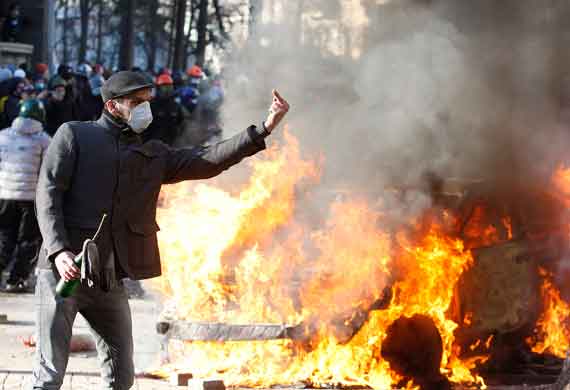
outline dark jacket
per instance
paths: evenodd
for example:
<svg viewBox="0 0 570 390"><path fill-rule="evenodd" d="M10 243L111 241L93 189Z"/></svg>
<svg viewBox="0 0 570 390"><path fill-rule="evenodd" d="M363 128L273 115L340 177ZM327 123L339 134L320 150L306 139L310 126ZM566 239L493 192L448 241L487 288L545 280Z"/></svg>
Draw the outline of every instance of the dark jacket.
<svg viewBox="0 0 570 390"><path fill-rule="evenodd" d="M149 127L142 135L145 142L151 140L158 140L172 146L183 130L183 125L186 118L185 110L182 105L177 102L174 96L160 97L156 98L151 101L151 108L153 116L153 121Z"/></svg>
<svg viewBox="0 0 570 390"><path fill-rule="evenodd" d="M46 113L46 123L45 128L47 133L51 136L53 136L57 130L62 124L79 119L78 109L73 97L66 93L65 99L58 101L52 98L48 98L45 105Z"/></svg>
<svg viewBox="0 0 570 390"><path fill-rule="evenodd" d="M92 236L103 214L110 216L99 244L102 259L114 254L116 264L124 273L118 277L127 276L134 280L155 277L161 274L160 260L156 234L159 228L155 220L158 196L162 185L188 180L211 178L251 155L265 148L264 134L253 126L229 139L210 147L174 149L158 141L151 141L143 144L140 137L105 112L97 122L73 122L62 125L56 133L49 147L40 172L36 201L38 220L44 241L38 265L43 268L50 268L56 254L65 249L78 253L84 240Z"/></svg>
<svg viewBox="0 0 570 390"><path fill-rule="evenodd" d="M19 115L21 98L10 94L8 98L5 103L4 110L4 123L2 124L2 128L10 126L14 119Z"/></svg>

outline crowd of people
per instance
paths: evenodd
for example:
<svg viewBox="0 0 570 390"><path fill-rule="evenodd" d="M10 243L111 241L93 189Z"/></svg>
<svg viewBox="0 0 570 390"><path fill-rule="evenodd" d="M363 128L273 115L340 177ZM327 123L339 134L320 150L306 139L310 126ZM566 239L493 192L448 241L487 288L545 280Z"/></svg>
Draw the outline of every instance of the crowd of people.
<svg viewBox="0 0 570 390"><path fill-rule="evenodd" d="M105 80L113 74L99 64L93 65L82 63L74 69L66 65L60 65L55 74L50 75L48 65L39 63L30 71L25 65L0 67L0 285L3 291L15 293L32 291L33 285L33 273L41 240L34 211L34 201L39 169L51 138L62 124L71 121L89 121L99 119L103 110L101 88ZM219 77L210 77L196 64L184 72L173 73L168 69L162 69L154 75L143 72L155 84L154 95L151 106L154 121L142 135L143 141L158 140L170 145L183 146L207 142L208 138L218 136L221 131L218 112L225 96ZM2 284L2 273L8 273L7 280Z"/></svg>

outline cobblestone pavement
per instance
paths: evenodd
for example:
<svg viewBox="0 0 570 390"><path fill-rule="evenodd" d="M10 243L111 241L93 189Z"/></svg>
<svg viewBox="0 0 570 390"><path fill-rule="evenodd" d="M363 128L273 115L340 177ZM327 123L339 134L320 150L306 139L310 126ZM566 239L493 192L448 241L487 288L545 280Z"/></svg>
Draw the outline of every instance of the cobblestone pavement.
<svg viewBox="0 0 570 390"><path fill-rule="evenodd" d="M30 294L20 294L14 295L0 293L0 316L5 313L8 319L7 323L2 323L0 318L0 390L30 390L31 370L34 349L25 346L21 340L33 334L34 328L34 296ZM135 365L137 372L143 372L154 364L159 355L159 341L155 333L155 325L160 309L158 304L150 299L146 300L130 300L133 319L133 327L135 343ZM99 369L95 351L86 353L75 353L71 355L65 380L62 390L97 390L99 386ZM168 381L138 377L132 390L157 390L178 388L183 389L188 387L170 385ZM84 319L79 314L74 326L74 334L88 334L89 330ZM519 390L525 387L498 387L489 387L489 390ZM455 386L453 390L467 390L459 386ZM570 390L570 385L563 390ZM544 389L550 388L545 385Z"/></svg>
<svg viewBox="0 0 570 390"><path fill-rule="evenodd" d="M64 383L61 390L97 390L99 383L99 378L97 373L87 373L71 372L66 375ZM15 371L11 371L6 373L0 373L0 390L30 390L30 386L31 376L29 372ZM187 388L180 386L171 386L168 382L159 380L147 379L137 379L131 390L152 390L173 389L177 388L182 389Z"/></svg>
<svg viewBox="0 0 570 390"><path fill-rule="evenodd" d="M34 349L24 346L22 339L31 336L34 331L34 294L6 294L0 293L0 315L6 314L8 321L0 324L0 390L30 390L31 367ZM160 310L159 305L150 300L130 300L133 319L133 327L135 343L135 364L137 372L142 372L153 364L158 357L159 343L155 333L155 322ZM84 352L71 355L65 380L62 390L98 390L99 378L99 370L96 352ZM172 389L178 387L169 385L168 381L138 378L133 389L148 390ZM86 322L79 314L74 325L74 334L90 334Z"/></svg>

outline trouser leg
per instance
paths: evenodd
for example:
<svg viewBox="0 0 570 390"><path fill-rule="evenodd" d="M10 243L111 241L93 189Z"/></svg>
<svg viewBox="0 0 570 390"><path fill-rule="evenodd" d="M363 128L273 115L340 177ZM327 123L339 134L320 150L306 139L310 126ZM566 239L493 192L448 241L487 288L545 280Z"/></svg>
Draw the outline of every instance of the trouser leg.
<svg viewBox="0 0 570 390"><path fill-rule="evenodd" d="M20 222L20 216L16 207L16 201L10 200L0 199L0 281L2 272L12 259L14 251L17 241L18 229Z"/></svg>
<svg viewBox="0 0 570 390"><path fill-rule="evenodd" d="M108 292L97 290L90 294L93 299L85 308L80 307L80 312L89 323L96 342L101 369L102 383L102 389L109 390L125 390L130 389L134 382L133 346L131 313L125 288L121 285ZM81 287L82 292L86 289Z"/></svg>
<svg viewBox="0 0 570 390"><path fill-rule="evenodd" d="M59 390L62 384L68 362L73 323L77 313L77 301L72 297L64 299L55 295L55 287L57 282L53 270L39 270L36 288L36 352L33 370L33 389L52 390Z"/></svg>
<svg viewBox="0 0 570 390"><path fill-rule="evenodd" d="M14 255L16 259L7 283L16 283L22 280L26 280L31 273L36 263L41 237L34 209L34 202L30 201L28 202L19 202L18 207L20 211L20 223L18 228L17 243Z"/></svg>

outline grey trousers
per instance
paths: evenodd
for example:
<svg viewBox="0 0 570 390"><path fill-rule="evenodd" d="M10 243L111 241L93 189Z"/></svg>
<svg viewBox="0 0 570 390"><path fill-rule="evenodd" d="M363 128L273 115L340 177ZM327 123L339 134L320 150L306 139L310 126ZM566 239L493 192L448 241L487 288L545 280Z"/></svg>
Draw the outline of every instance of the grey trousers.
<svg viewBox="0 0 570 390"><path fill-rule="evenodd" d="M36 353L33 371L33 389L55 390L61 388L68 361L73 323L78 312L87 320L95 340L101 369L102 389L109 390L125 390L132 387L134 380L132 322L128 298L122 285L108 292L78 286L73 296L63 299L55 294L56 278L53 270L39 269L36 287Z"/></svg>

